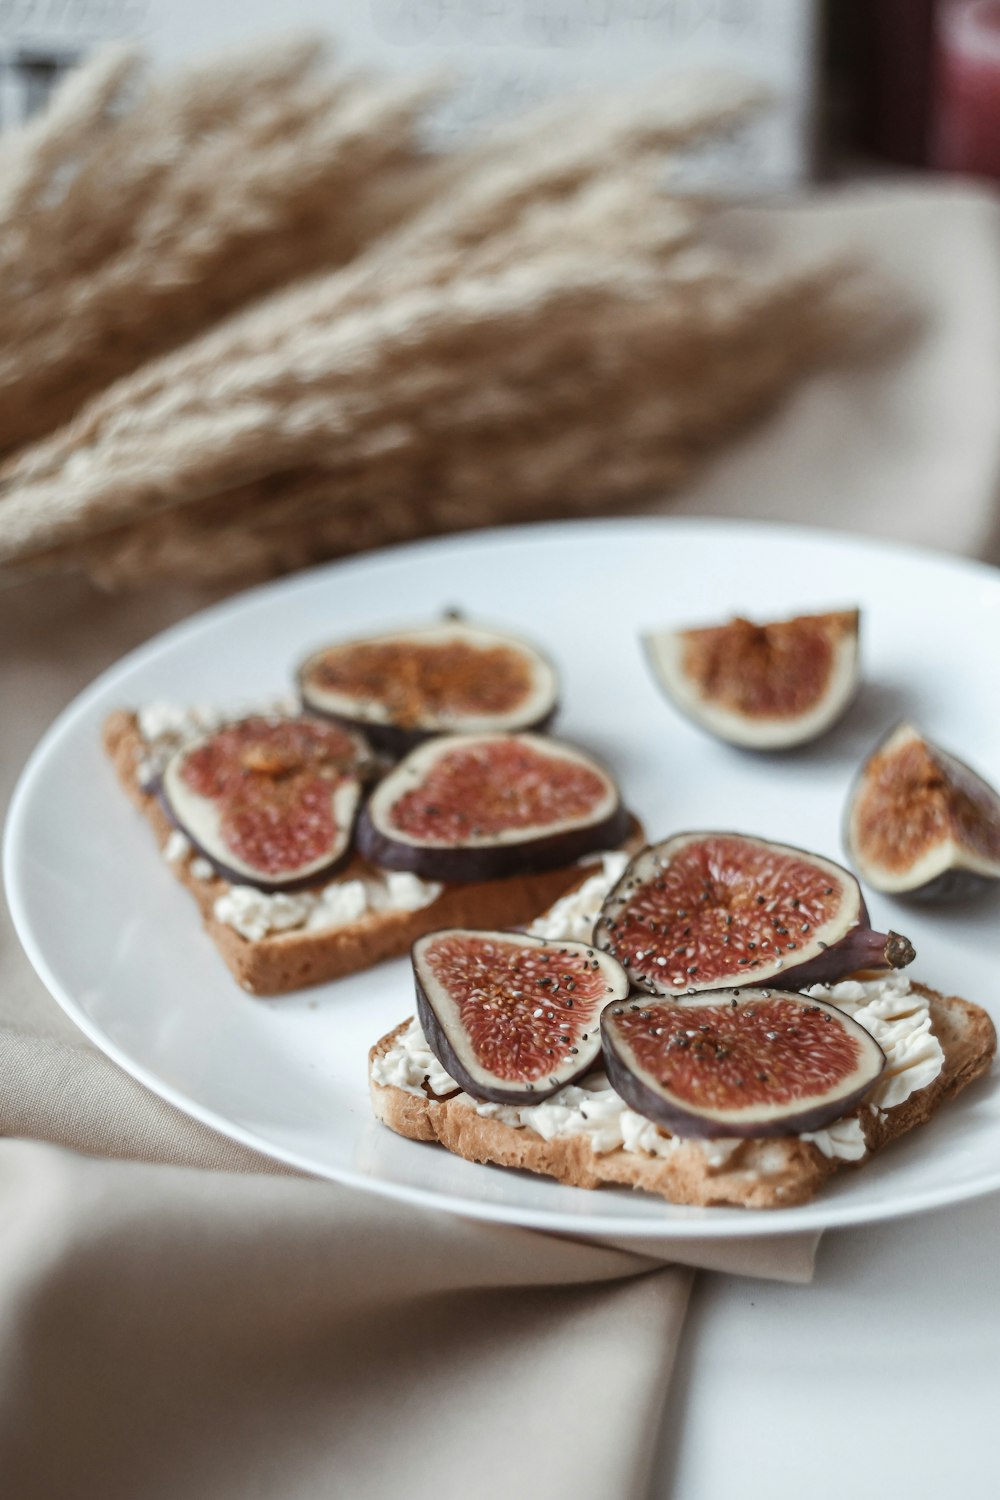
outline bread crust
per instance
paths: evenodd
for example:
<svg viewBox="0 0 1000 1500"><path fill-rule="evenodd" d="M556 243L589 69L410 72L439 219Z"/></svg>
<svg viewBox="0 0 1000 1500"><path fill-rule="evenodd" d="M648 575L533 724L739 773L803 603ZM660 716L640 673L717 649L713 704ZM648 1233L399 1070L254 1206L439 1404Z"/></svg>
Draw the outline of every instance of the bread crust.
<svg viewBox="0 0 1000 1500"><path fill-rule="evenodd" d="M369 1054L370 1093L375 1116L399 1134L418 1141L436 1141L466 1160L525 1169L576 1187L596 1188L604 1184L626 1185L655 1194L680 1205L772 1208L796 1206L811 1200L826 1179L845 1168L862 1166L869 1156L857 1162L826 1158L816 1145L794 1136L743 1141L724 1163L713 1168L696 1142L683 1142L666 1158L645 1156L619 1148L603 1155L594 1151L584 1134L547 1141L530 1130L482 1116L454 1098L421 1097L371 1078L372 1063L386 1052L409 1023L403 1022L374 1045ZM935 1080L900 1104L878 1115L863 1107L859 1114L870 1155L929 1119L939 1106L988 1070L996 1049L996 1033L989 1015L978 1005L915 983L914 988L929 999L932 1027L944 1051L944 1065Z"/></svg>
<svg viewBox="0 0 1000 1500"><path fill-rule="evenodd" d="M590 875L594 867L568 866L534 875L448 886L436 900L415 911L369 912L353 921L320 931L290 930L251 941L214 916L215 901L230 889L230 882L216 875L203 879L192 874L188 858L170 864L174 873L196 900L204 927L240 985L255 996L274 997L361 971L384 960L404 955L417 938L440 927L514 927L530 921ZM135 713L120 709L110 715L103 726L103 742L125 794L147 819L162 851L173 828L157 798L141 787L137 768L146 748ZM337 878L348 880L376 874L373 867L356 855ZM626 848L637 850L643 842L642 828L634 819Z"/></svg>

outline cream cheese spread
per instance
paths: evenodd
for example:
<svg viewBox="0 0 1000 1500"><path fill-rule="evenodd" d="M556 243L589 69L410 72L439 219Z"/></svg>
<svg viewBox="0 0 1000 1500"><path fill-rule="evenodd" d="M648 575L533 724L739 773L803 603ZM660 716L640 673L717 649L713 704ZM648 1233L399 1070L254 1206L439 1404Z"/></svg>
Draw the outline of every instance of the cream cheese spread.
<svg viewBox="0 0 1000 1500"><path fill-rule="evenodd" d="M583 863L591 864L600 858L602 867L578 887L556 902L529 926L529 933L548 940L588 942L592 940L594 926L608 892L620 880L629 862L629 856L620 850L587 856Z"/></svg>
<svg viewBox="0 0 1000 1500"><path fill-rule="evenodd" d="M214 901L213 914L248 940L258 941L272 934L302 930L316 932L355 922L369 913L414 911L429 905L442 893L442 884L424 881L409 872L371 870L362 878L335 880L312 891L267 893L245 885L231 886ZM148 788L173 754L234 718L252 713L266 715L295 713L296 705L293 699L280 699L224 712L208 704L190 707L155 701L137 710L137 724L144 743L138 770L140 784ZM211 880L215 873L209 861L197 853L190 840L180 830L172 830L163 848L163 857L174 866L187 862L188 871L198 880Z"/></svg>
<svg viewBox="0 0 1000 1500"><path fill-rule="evenodd" d="M163 848L163 857L168 863L175 864L183 862L192 852L192 846L190 840L179 830L175 829L171 831Z"/></svg>
<svg viewBox="0 0 1000 1500"><path fill-rule="evenodd" d="M249 886L232 886L215 900L213 915L249 940L259 940L272 933L295 930L320 931L354 922L370 913L415 911L436 900L443 888L440 884L425 881L407 872L382 871L361 878L332 882L318 889L291 893L266 893Z"/></svg>
<svg viewBox="0 0 1000 1500"><path fill-rule="evenodd" d="M478 1101L461 1091L432 1053L416 1017L383 1056L372 1064L372 1080L425 1098L425 1083L437 1096L446 1096L486 1117L532 1131L546 1140L584 1134L597 1155L619 1149L647 1156L666 1157L683 1145L700 1149L713 1170L723 1167L744 1141L732 1138L684 1142L629 1108L611 1087L603 1072L594 1072L534 1105L514 1106ZM927 999L912 989L905 974L893 973L875 979L812 987L804 993L847 1011L874 1036L887 1056L886 1067L862 1106L877 1114L899 1104L936 1078L944 1062L943 1051L932 1031ZM628 857L615 853L603 855L603 868L532 923L531 933L554 940L590 941L602 900L624 871ZM862 1160L868 1150L859 1113L853 1113L819 1131L801 1134L827 1157L850 1161Z"/></svg>

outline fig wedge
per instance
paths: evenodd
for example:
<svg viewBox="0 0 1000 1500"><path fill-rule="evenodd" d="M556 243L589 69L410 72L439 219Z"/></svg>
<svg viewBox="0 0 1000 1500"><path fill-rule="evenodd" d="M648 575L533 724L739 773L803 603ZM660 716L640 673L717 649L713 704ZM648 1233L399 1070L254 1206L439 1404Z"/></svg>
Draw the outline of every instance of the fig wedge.
<svg viewBox="0 0 1000 1500"><path fill-rule="evenodd" d="M850 794L844 838L851 858L865 882L880 892L933 899L961 897L1000 877L1000 794L960 760L925 737L914 725L904 722L895 727L867 759Z"/></svg>
<svg viewBox="0 0 1000 1500"><path fill-rule="evenodd" d="M770 988L708 991L694 1000L643 999L640 1003L610 1005L601 1016L604 1061L610 1083L630 1107L680 1137L774 1137L821 1129L856 1108L884 1069L886 1060L881 1048L863 1027L839 1009L803 996Z"/></svg>
<svg viewBox="0 0 1000 1500"><path fill-rule="evenodd" d="M705 730L734 745L755 750L785 750L814 740L836 722L851 702L859 683L859 611L847 610L760 624L741 618L713 627L655 632L643 637L647 657L656 681L674 706Z"/></svg>
<svg viewBox="0 0 1000 1500"><path fill-rule="evenodd" d="M509 1104L535 1104L592 1069L601 1052L600 1014L606 1005L627 995L629 983L620 964L580 942L555 943L517 933L450 929L429 934L415 942L412 952L419 1020L431 1050L457 1084L476 1099Z"/></svg>
<svg viewBox="0 0 1000 1500"><path fill-rule="evenodd" d="M680 834L640 851L605 901L593 935L598 946L618 957L636 986L651 993L676 996L738 985L767 983L788 990L835 981L856 970L902 968L915 957L911 943L896 933L873 933L857 880L849 871L827 859L790 846L742 834L697 832Z"/></svg>
<svg viewBox="0 0 1000 1500"><path fill-rule="evenodd" d="M311 654L298 668L297 683L303 706L310 712L361 729L378 749L397 757L434 734L532 730L547 729L557 710L558 680L553 666L536 648L519 639L457 620L448 620L438 624L330 645Z"/></svg>
<svg viewBox="0 0 1000 1500"><path fill-rule="evenodd" d="M177 752L165 766L157 790L167 815L223 878L264 891L291 890L327 877L350 856L353 826L363 791L359 771L369 754L359 737L339 727L299 718L254 716L230 723Z"/></svg>
<svg viewBox="0 0 1000 1500"><path fill-rule="evenodd" d="M413 750L375 788L358 820L357 847L366 858L387 868L410 871L432 881L470 882L545 870L568 864L596 850L614 848L625 839L630 821L611 775L582 751L551 738L524 734L438 737Z"/></svg>

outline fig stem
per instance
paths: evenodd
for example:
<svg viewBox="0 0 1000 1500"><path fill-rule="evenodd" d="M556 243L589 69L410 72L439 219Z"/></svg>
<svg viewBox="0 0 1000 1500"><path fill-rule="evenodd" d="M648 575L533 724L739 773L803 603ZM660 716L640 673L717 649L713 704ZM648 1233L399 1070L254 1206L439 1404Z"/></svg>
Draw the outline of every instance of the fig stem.
<svg viewBox="0 0 1000 1500"><path fill-rule="evenodd" d="M884 950L884 958L891 969L898 969L906 967L912 963L916 956L916 951L909 939L900 934L890 930L885 939Z"/></svg>

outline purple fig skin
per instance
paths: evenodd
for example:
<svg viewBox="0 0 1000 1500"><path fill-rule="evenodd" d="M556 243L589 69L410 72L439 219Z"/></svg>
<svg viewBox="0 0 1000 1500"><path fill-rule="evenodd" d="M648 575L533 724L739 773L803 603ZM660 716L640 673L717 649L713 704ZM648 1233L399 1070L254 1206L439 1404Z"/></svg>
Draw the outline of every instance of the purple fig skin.
<svg viewBox="0 0 1000 1500"><path fill-rule="evenodd" d="M806 951L796 963L785 957L780 970L756 976L753 965L736 966L713 981L712 988L745 987L756 982L772 988L795 991L812 985L836 982L860 970L887 970L905 967L915 959L915 951L909 940L894 932L884 934L873 931L856 876L835 862L789 845L776 845L784 851L828 867L831 879L838 879L844 892L856 896L857 906L850 904L850 923L839 938L822 947L814 937L803 945ZM765 847L773 842L751 835L720 831L716 833L694 834L681 833L640 850L606 899L593 936L597 946L621 958L613 932L619 911L615 904L622 899L627 906L627 892L637 882L644 886L651 880L650 861L666 845L682 845L685 840L717 837ZM702 985L687 990L651 981L648 973L639 973L629 970L635 988L646 993L671 996L693 993Z"/></svg>
<svg viewBox="0 0 1000 1500"><path fill-rule="evenodd" d="M554 1085L539 1083L521 1088L514 1086L504 1089L481 1082L467 1071L456 1054L444 1029L440 1023L415 970L415 991L418 1018L431 1050L457 1085L474 1098L499 1104L528 1105L541 1102L590 1072L601 1055L601 1033L596 1021L585 1042L580 1034L576 1039L579 1052L579 1066Z"/></svg>
<svg viewBox="0 0 1000 1500"><path fill-rule="evenodd" d="M841 636L834 630L834 659L821 701L830 707L816 723L816 704L802 714L787 714L783 726L766 739L756 734L753 716L741 716L734 710L728 730L710 721L711 703L701 711L678 690L678 683L659 655L658 642L665 636L685 636L686 630L656 631L641 635L640 644L649 672L660 693L683 718L701 731L750 755L766 755L794 752L829 732L840 720L856 698L860 683L858 649L860 610L833 610L825 613L825 618L842 615L854 615L854 630ZM846 649L852 658L853 677L838 683L838 664L844 644L853 641ZM760 622L762 628L789 622ZM683 680L683 673L679 671L676 678ZM813 620L823 617L804 617Z"/></svg>
<svg viewBox="0 0 1000 1500"><path fill-rule="evenodd" d="M357 817L357 810L351 827L341 831L344 839L328 864L306 876L282 881L271 880L264 876L253 876L243 871L237 871L218 859L198 841L189 828L178 819L162 786L162 778L156 777L149 786L171 826L184 835L198 855L206 860L216 875L233 886L249 886L265 894L295 893L325 885L331 878L348 864L353 856L353 835Z"/></svg>
<svg viewBox="0 0 1000 1500"><path fill-rule="evenodd" d="M919 904L956 903L976 898L988 890L996 890L997 878L964 869L953 868L943 872L932 880L910 890L892 892L893 899L903 902L913 902Z"/></svg>
<svg viewBox="0 0 1000 1500"><path fill-rule="evenodd" d="M898 900L928 903L960 901L977 896L1000 881L1000 863L994 873L969 868L961 862L961 843L955 857L956 861L937 875L916 885L887 885L879 879L877 864L870 863L863 848L858 846L853 835L852 822L855 806L863 794L871 764L899 737L908 733L921 743L942 777L950 785L978 799L982 816L987 822L1000 821L1000 795L994 787L968 765L921 733L914 725L903 719L882 737L866 758L856 775L848 795L843 822L843 845L863 880L875 889L883 890Z"/></svg>
<svg viewBox="0 0 1000 1500"><path fill-rule="evenodd" d="M501 1104L532 1105L550 1097L591 1070L600 1058L602 1044L599 1017L603 1008L625 999L630 985L622 967L606 955L598 956L590 945L572 940L562 943L518 933L446 929L419 937L411 949L418 1017L429 1047L454 1081L473 1098ZM545 1076L528 1081L499 1080L486 1064L478 1075L461 1057L450 1036L448 1010L454 1009L450 1024L466 1039L472 1040L474 1034L461 1016L446 983L435 976L425 985L426 970L422 972L423 955L441 939L464 940L498 940L504 947L512 944L526 953L542 954L546 963L561 956L565 962L594 960L603 994L595 1003L558 999L554 995L546 1002L560 1011L554 1023L566 1045L573 1044L569 1054L548 1065ZM509 958L499 957L501 992ZM441 992L436 1006L433 993L436 984ZM517 991L509 998L525 1000ZM514 1054L523 1060L523 1051Z"/></svg>
<svg viewBox="0 0 1000 1500"><path fill-rule="evenodd" d="M867 912L862 901L861 921L849 930L842 939L826 948L815 957L768 979L768 985L774 988L796 990L818 984L831 984L861 970L886 971L907 967L916 958L916 951L907 938L895 932L877 933L869 926Z"/></svg>
<svg viewBox="0 0 1000 1500"><path fill-rule="evenodd" d="M866 1035L870 1048L871 1066L854 1091L831 1102L820 1097L799 1107L792 1105L781 1116L762 1121L721 1121L690 1109L656 1091L635 1074L619 1051L613 1029L612 1006L608 1008L600 1020L605 1070L612 1087L632 1110L680 1137L699 1139L743 1139L778 1138L821 1129L848 1114L862 1101L885 1066L885 1055L874 1038ZM856 1027L852 1020L831 1005L825 1004L820 1007ZM802 1005L812 1007L818 1003L802 995ZM663 997L652 1003L663 1005L672 1003Z"/></svg>
<svg viewBox="0 0 1000 1500"><path fill-rule="evenodd" d="M670 1107L662 1097L637 1079L611 1048L606 1045L604 1053L605 1070L612 1087L632 1110L668 1130L678 1137L698 1139L714 1139L735 1138L742 1139L783 1137L818 1130L851 1112L861 1101L871 1087L871 1081L864 1083L853 1095L838 1101L835 1114L819 1106L792 1114L763 1126L750 1124L722 1124L682 1109Z"/></svg>
<svg viewBox="0 0 1000 1500"><path fill-rule="evenodd" d="M631 815L620 802L609 815L599 822L514 844L461 847L420 846L395 839L372 822L367 804L362 810L357 823L356 845L363 857L385 868L410 872L428 880L459 884L538 873L570 864L598 850L616 848L626 840L631 824Z"/></svg>
<svg viewBox="0 0 1000 1500"><path fill-rule="evenodd" d="M299 665L295 672L296 690L304 711L311 715L362 734L377 751L394 760L400 759L421 744L439 735L490 732L481 725L477 729L463 731L462 724L403 725L377 721L316 701L308 688L310 669L319 657L326 653L321 647ZM495 726L498 731L544 733L550 728L558 712L558 678L553 665L546 655L531 643L497 630L479 626L465 619L460 612L446 612L440 622L429 628L439 630L450 626L457 632L468 631L483 645L501 646L534 660L532 665L541 664L550 676L549 704L529 720L519 718L517 712L496 716L502 721ZM388 639L405 640L408 636L417 643L426 638L428 626L402 631Z"/></svg>
<svg viewBox="0 0 1000 1500"><path fill-rule="evenodd" d="M414 748L441 733L438 729L405 728L397 725L375 723L332 713L312 704L304 694L300 682L298 691L303 713L318 718L363 735L376 751L394 761L401 759ZM546 714L531 723L518 726L518 732L546 733L557 717L559 706L557 702ZM449 733L460 733L460 730L449 730Z"/></svg>

